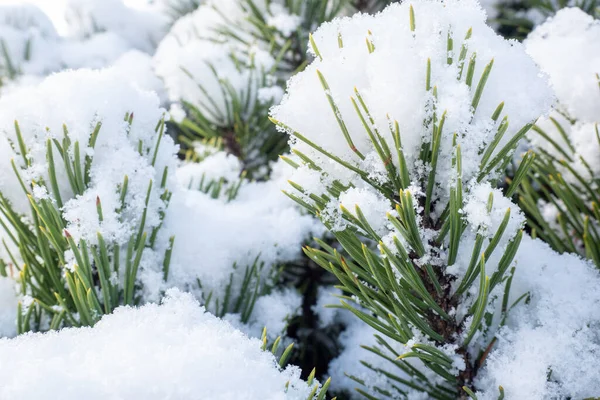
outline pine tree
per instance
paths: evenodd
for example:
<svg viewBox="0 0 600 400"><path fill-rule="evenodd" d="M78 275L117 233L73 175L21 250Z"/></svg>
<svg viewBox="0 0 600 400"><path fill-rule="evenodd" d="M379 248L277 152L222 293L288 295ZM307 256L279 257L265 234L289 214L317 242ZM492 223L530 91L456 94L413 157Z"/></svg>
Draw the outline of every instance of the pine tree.
<svg viewBox="0 0 600 400"><path fill-rule="evenodd" d="M319 242L321 249L305 247L306 254L337 277L342 290L341 305L375 330L378 346L367 348L390 362L390 370L366 365L392 382L385 388L354 378L366 388L357 390L367 398L404 397L416 391L438 399L475 396L473 382L496 341L492 333L505 322L514 267L512 263L522 238L522 218L508 200L490 185L505 167L518 144L533 125L538 113L549 105L549 89L535 76L535 69L525 55L505 54L502 44L484 38L494 34L484 25L476 6L453 3L451 15L441 3L416 2L389 9L378 17L337 24L318 32L310 41L317 60L296 78L284 102L273 110L273 122L292 137L294 158L285 158L296 170L286 194L322 220L344 250ZM505 92L495 92L502 77L512 73L494 65L494 59L481 60L482 43L498 52L490 57L516 57L511 61L534 75L528 77L538 90L528 102L537 108L521 116ZM374 81L385 65L394 65L395 56L407 63L405 93L377 93L374 89L386 90ZM524 177L529 163L524 162L506 193L512 195ZM388 108L393 95L406 96L402 103L409 111ZM394 114L413 119L411 110L424 118L420 123L392 119ZM403 17L403 26L394 28L388 23ZM492 225L481 219L482 214L497 221ZM459 102L468 104L466 113L461 115ZM356 42L362 31L366 37L359 46ZM397 343L405 344L405 351L398 350ZM446 26L441 33L431 27ZM424 57L419 46L428 46ZM353 66L345 70L341 60ZM342 93L352 93L348 102ZM462 22L451 16L460 14ZM524 125L508 123L522 120ZM314 100L317 95L327 102Z"/></svg>
<svg viewBox="0 0 600 400"><path fill-rule="evenodd" d="M178 105L171 108L171 123L184 150L186 162L202 163L207 155L219 151L232 155L240 161L239 179L234 181L218 177L201 179L200 189L216 197L225 196L227 201L234 202L240 187L252 181L269 181L271 170L280 156L288 151L287 135L277 130L268 118L268 110L280 100L285 82L294 73L303 69L312 56L307 50L310 32L322 23L355 10L348 0L272 1L235 0L203 4L183 20L175 24L156 53L157 70L171 93L171 100ZM303 294L302 314L290 321L289 333L305 345L302 351L293 354L293 362L301 366L305 373L318 364L320 373L324 372L328 362L335 353L324 344L332 342L316 331L317 321L312 311L319 286L333 283L332 276L305 256L276 268L265 277L265 272L276 267L264 265L258 257L252 265L237 265L236 270L240 273L233 276L224 294L203 292L205 306L220 316L242 309L242 321L247 321L257 298L269 294L275 287L296 286ZM210 20L210 26L204 25L204 20ZM198 56L200 52L211 56ZM191 187L199 187L196 181Z"/></svg>
<svg viewBox="0 0 600 400"><path fill-rule="evenodd" d="M554 18L536 29L526 41L527 47L534 58L548 73L557 93L558 102L548 117L539 120L529 135L532 149L536 156L529 174L519 194L519 204L527 213L532 234L537 235L559 252L578 253L591 260L600 268L600 211L599 207L600 193L600 169L598 165L600 154L600 139L598 122L600 118L600 77L596 71L598 64L594 62L596 43L600 36L600 30L597 26L598 20L578 9L572 8L559 11ZM560 54L567 54L575 51L580 60L563 59L559 61Z"/></svg>
<svg viewBox="0 0 600 400"><path fill-rule="evenodd" d="M14 172L12 180L4 183L0 198L1 223L7 235L2 244L8 260L0 262L0 275L16 277L23 299L19 304L17 327L18 333L59 328L66 326L90 326L119 306L140 304L138 273L144 256L155 251L156 239L171 195L166 185L169 179L169 160L165 165L165 155L173 151L174 145L165 134L165 124L158 107L143 109L138 103L130 106L143 115L139 124L132 112L119 113L118 106L109 115L98 112L91 121L84 120L87 110L78 110L62 120L58 104L44 103L38 111L43 115L52 115L43 123L49 125L41 134L29 110L21 110L25 125L16 120L7 140L15 157L1 166ZM144 97L113 72L95 73L90 70L56 75L39 88L31 90L30 94L44 96L69 79L83 80L88 93L102 96L107 90L98 87L98 82L124 85L121 91L137 101ZM171 249L175 238L170 238L163 256L161 275L165 281L168 276ZM111 169L117 163L122 164L122 175L113 176ZM157 118L155 126L149 127L146 114L153 114ZM64 123L60 132L56 120L72 122L74 132L70 130L70 123ZM124 156L138 165L132 167L122 160ZM146 181L148 171L154 177ZM10 182L16 183L11 191ZM17 98L15 108L20 105Z"/></svg>

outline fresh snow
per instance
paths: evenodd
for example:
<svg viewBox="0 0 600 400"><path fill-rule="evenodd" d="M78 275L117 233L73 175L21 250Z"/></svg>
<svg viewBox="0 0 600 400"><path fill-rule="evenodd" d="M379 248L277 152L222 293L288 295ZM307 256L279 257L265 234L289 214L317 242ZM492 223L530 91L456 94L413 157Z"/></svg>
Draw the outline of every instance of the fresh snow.
<svg viewBox="0 0 600 400"><path fill-rule="evenodd" d="M253 1L271 31L273 41L258 40L247 3L240 0L0 0L0 192L31 226L31 207L13 170L12 159L35 200L56 198L49 183L46 141L63 138L64 124L72 141L80 142L82 156L93 156L90 183L80 196L74 194L62 162L57 165L58 190L63 204L59 211L72 238L95 244L100 232L113 250L120 247L122 262L129 238L137 232L150 180L153 184L145 218L146 231L158 230L154 242L144 248L137 280L139 307L120 307L91 327L62 329L50 332L17 334L17 304L25 311L37 301L21 283L22 260L11 227L0 229L0 257L7 265L0 280L0 399L87 398L306 400L311 392L298 367L279 368L276 357L261 348L260 338L266 326L269 346L281 335L279 352L294 340L287 336L289 324L305 312L304 282L276 286L273 278L284 264L302 262L302 247L314 237L329 239L326 228L335 233L353 226L342 214L342 207L355 216L358 206L382 243L392 249L394 237L407 246L387 217L396 214L393 203L352 171L300 140L300 134L362 171L376 184L389 185L387 172L349 98L361 95L374 121L366 124L393 145L390 127L397 120L411 180L408 189L418 207L425 194L421 182L431 168L418 160L421 143L431 140L431 118L446 113L434 190L434 219L444 210L455 182L453 134L461 147L464 199L460 213L466 225L455 264L446 267L447 245L432 249L433 229L420 230L428 254L422 259L456 277L449 290L456 290L468 267L477 235L483 235L485 249L510 209L510 218L494 252L486 255L486 276L496 272L503 252L527 222L522 211L495 186L505 171L493 171L488 181L477 182L483 151L505 117L510 125L496 151L526 124L534 123L559 145L558 149L533 130L510 159L518 161L524 148L547 152L558 159L572 157L571 167L597 190L600 173L600 142L597 137L600 120L600 23L571 2L549 19L534 9L515 13L536 25L523 44L497 35L503 8L516 6L514 0L415 0L392 5L377 15L357 14L348 5L339 10L340 17L317 28L300 7L290 10L288 0ZM494 338L496 342L470 386L481 400L496 400L502 385L507 400L534 399L593 398L600 394L600 372L596 366L600 347L600 274L592 264L576 255L555 253L548 245L525 234L511 267L515 268L508 304L516 303L501 327L503 283L492 290L486 311L493 324L473 338L468 350L473 361ZM229 106L233 96L248 101L248 106L277 104L269 114L289 127L291 149L316 161L317 169L304 165L297 153L286 156L301 166L294 169L282 160L261 167L272 172L256 181L245 178L244 161L207 143L191 143L197 159L184 158L179 151L177 127L196 107L216 129L233 126ZM330 335L341 351L318 376L331 375L334 395L344 390L352 399L360 398L351 375L365 382L366 390L384 389L399 398L398 383L366 367L365 363L409 380L409 376L363 346L380 347L375 330L346 310L324 306L339 303L340 289L319 284L312 309L319 331L297 330L297 338L313 333ZM289 79L285 94L281 85L291 74L279 69L272 48L305 37L313 29L315 48L308 44L308 67ZM246 269L256 263L260 291L247 318L222 306L238 300ZM330 199L317 220L280 192L290 190L288 179L308 190L295 195L312 204L311 194ZM475 284L449 313L460 321L479 293ZM417 329L407 344L387 341L398 354L407 353L415 342L436 345ZM452 374L466 367L455 343L437 347L452 359ZM560 232L556 204L540 201L538 206L551 227ZM477 109L471 100L486 64L494 62ZM408 362L435 383L442 379L414 358ZM347 143L336 117L342 117L362 160ZM14 132L17 120L28 154L25 163ZM86 145L97 122L103 124L94 150ZM155 157L158 121L169 121ZM477 54L471 87L465 83L467 64ZM74 271L76 262L72 251L64 251L65 269ZM283 64L292 59L305 43L293 43L294 48L283 55ZM219 195L202 190L211 181L223 183ZM558 167L567 182L579 184L578 178L566 168ZM407 399L429 399L429 395L409 388ZM126 175L129 188L121 210L120 188ZM333 183L345 185L338 198L327 191ZM179 5L192 12L175 19L173 12ZM431 60L431 88L426 90L426 65ZM163 260L171 252L168 278L163 276ZM415 12L415 32L409 29L409 7ZM505 106L496 122L490 117L502 101ZM464 65L457 60L463 44L467 49ZM100 222L95 202L100 199L104 215ZM330 88L325 92L317 73L321 73ZM222 31L229 28L240 40L234 40ZM448 34L453 40L453 51L447 52ZM400 165L393 147L391 163ZM123 280L118 270L111 280ZM328 95L339 109L334 113Z"/></svg>
<svg viewBox="0 0 600 400"><path fill-rule="evenodd" d="M274 355L261 350L261 340L250 339L227 323L206 312L190 295L173 290L168 292L161 305L151 304L138 308L122 307L105 317L92 328L72 328L41 334L27 334L14 339L0 339L0 376L0 398L25 400L45 398L78 399L129 399L133 398L154 399L204 399L227 400L234 398L256 400L307 399L311 389L299 378L300 370L296 367L279 368Z"/></svg>

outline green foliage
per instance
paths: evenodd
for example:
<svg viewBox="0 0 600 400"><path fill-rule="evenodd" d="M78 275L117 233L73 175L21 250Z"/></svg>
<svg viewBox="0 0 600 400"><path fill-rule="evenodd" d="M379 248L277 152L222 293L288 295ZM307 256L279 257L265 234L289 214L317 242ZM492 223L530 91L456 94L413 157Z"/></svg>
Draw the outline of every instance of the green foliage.
<svg viewBox="0 0 600 400"><path fill-rule="evenodd" d="M201 4L201 0L170 0L166 6L166 13L169 17L173 23L177 21L180 18L192 12L198 8Z"/></svg>
<svg viewBox="0 0 600 400"><path fill-rule="evenodd" d="M351 5L354 10L365 13L374 13L383 10L388 4L399 2L398 0L352 0Z"/></svg>
<svg viewBox="0 0 600 400"><path fill-rule="evenodd" d="M241 285L237 281L239 270L237 264L234 264L234 270L230 275L229 281L225 288L225 292L222 298L213 295L212 290L206 295L202 294L201 303L215 315L219 317L223 317L227 314L239 314L241 322L246 323L249 321L257 299L262 296L269 294L277 282L282 269L272 269L267 276L263 276L264 263L261 263L258 256L254 261L252 265L247 266L243 271ZM198 285L202 290L202 283L198 279Z"/></svg>
<svg viewBox="0 0 600 400"><path fill-rule="evenodd" d="M559 252L578 253L593 261L600 269L600 178L590 169L588 161L576 153L565 130L557 120L551 119L558 135L551 135L538 126L534 127L534 133L540 135L551 144L560 156L554 155L540 148L535 149L537 156L532 168L519 193L519 205L526 212L533 236L538 236ZM540 204L549 204L556 208L556 219L550 220L540 212ZM595 139L600 147L600 136L598 124L595 124ZM578 160L587 171L583 172L573 167ZM565 174L570 177L565 179Z"/></svg>
<svg viewBox="0 0 600 400"><path fill-rule="evenodd" d="M273 122L333 162L353 171L394 205L396 211L386 216L400 234L389 246L371 226L358 205L353 211L341 206L342 216L348 226L343 230L334 230L324 213L331 199L337 198L348 188L330 177L333 182L327 189L327 194L317 195L291 181L292 190L287 195L322 220L341 245L343 252L316 238L321 249L304 247L306 255L337 277L340 289L346 293L340 297L341 305L375 330L378 346L364 348L390 362L390 368L385 370L363 362L366 367L389 378L395 393L369 383L377 397L362 389L357 390L367 398L406 396L408 388L418 390L435 399L452 399L466 394L462 386L470 385L494 344L494 338L472 360L470 343L477 333L484 334L492 325L492 319L484 310L493 299L490 294L496 286L502 286L504 294L503 317L509 310L508 298L512 274L510 266L524 233L519 233L509 241L505 249L496 247L504 234L511 212L507 208L504 220L489 239L478 232L467 271L454 292L451 287L457 278L446 270L455 263L458 250L467 226L460 213L468 190L463 186L461 149L454 135L454 155L451 165L437 165L441 138L444 133L445 112L432 108L433 117L422 125L430 130L430 137L423 138L419 160L430 167L428 176L413 176L407 167L398 122L390 121L391 144L384 138L375 126L368 106L357 89L352 102L365 131L387 172L387 184L370 179L368 172L345 161L281 122ZM496 135L483 151L477 181L493 180L493 172L504 169L508 157L532 125L526 125L502 147L498 146L509 122L505 118L499 125ZM494 61L487 64L478 82L473 75L476 56L466 60L466 42L457 60L468 68L457 77L474 88L472 106L476 110ZM439 201L433 194L437 168L452 168L457 176L444 212L437 216L432 211ZM360 159L365 158L356 148L335 102L329 93L326 78L318 72L323 89L342 132L341 138ZM467 366L461 371L455 371L453 360L436 346L457 345L456 353ZM416 336L416 331L428 339L414 344L409 352L401 354L394 350L394 342L405 344ZM442 383L432 381L409 362L409 358L416 358L440 378ZM488 276L485 264L496 251L503 253L496 271ZM423 69L427 83L423 89L436 97L437 88L430 85L431 66L430 62ZM308 156L295 151L305 165L313 169L320 169ZM424 196L415 196L406 188L416 182ZM467 315L459 319L451 310L466 306ZM434 232L433 238L423 242L421 232L426 229ZM497 122L503 108L501 102L491 118ZM493 196L489 196L488 213L493 209ZM410 27L416 26L411 8ZM448 256L441 256L440 249L447 249ZM296 162L286 158L291 166L298 167ZM393 154L397 157L398 165L392 164ZM367 384L356 377L350 377L361 384ZM470 38L470 30L464 37Z"/></svg>
<svg viewBox="0 0 600 400"><path fill-rule="evenodd" d="M83 240L76 242L66 229L67 224L61 211L63 203L58 187L56 171L57 163L63 163L72 190L75 195L82 195L90 183L90 172L93 161L93 155L82 155L79 141L71 141L67 127L63 126L63 140L49 139L45 143L49 182L39 181L27 185L21 177L21 171L32 165L19 126L15 121L15 131L18 147L14 150L22 155L24 166L22 170L12 159L13 169L29 202L31 210L31 218L17 214L4 194L0 193L0 222L9 238L18 249L19 254L12 254L7 243L3 239L3 245L16 269L2 262L0 273L4 276L15 274L20 285L21 294L31 299L30 303L19 302L18 322L18 333L34 330L57 329L63 326L90 326L120 305L132 305L138 302L136 278L144 249L153 247L159 227L155 227L148 235L146 224L146 212L153 183L149 181L144 210L136 234L131 237L126 247L122 248L116 243L107 242L99 232L96 245ZM148 156L157 152L164 130L164 121L160 121L156 128L157 140L154 148L145 150ZM99 122L94 128L86 145L93 149L103 126ZM118 212L123 209L128 185L128 178L126 174L119 189L122 205ZM170 246L164 257L164 278L168 275L170 254L174 238L170 238ZM166 170L161 186L163 202L168 203L171 194L166 187ZM45 190L50 196L39 198L32 196L36 187ZM96 208L99 221L103 220L102 201L97 197ZM68 250L72 251L75 259L74 265L70 265L64 254ZM126 115L125 120L131 124L133 115Z"/></svg>
<svg viewBox="0 0 600 400"><path fill-rule="evenodd" d="M223 177L217 178L208 178L204 172L199 182L194 182L193 177L187 185L187 188L191 190L197 190L209 195L212 199L224 198L228 203L236 198L242 185L247 181L247 175L246 171L242 171L237 179L233 181L228 180ZM199 142L188 142L190 147L185 151L185 162L199 163L214 153L215 150L223 150L222 138L214 138L211 140L203 140Z"/></svg>
<svg viewBox="0 0 600 400"><path fill-rule="evenodd" d="M278 61L278 70L285 74L289 74L302 70L309 60L307 54L308 34L321 24L331 20L342 13L349 2L348 0L286 0L282 2L287 12L300 17L300 23L295 31L291 35L286 36L268 23L268 19L272 14L271 8L272 0L264 0L266 12L255 0L240 0L241 5L248 15L247 20L250 26L249 31L241 31L237 24L229 19L227 15L220 13L226 23L216 30L230 40L237 42L249 49L256 40L262 44Z"/></svg>
<svg viewBox="0 0 600 400"><path fill-rule="evenodd" d="M192 76L188 71L184 71L198 86L208 99L206 103L196 104L183 101L187 117L176 125L181 134L179 141L189 150L193 150L195 141L206 141L234 155L242 162L244 171L251 177L262 175L269 162L275 160L287 147L287 138L272 126L267 117L269 108L273 105L273 100L261 102L258 96L258 89L269 85L270 72L258 67L252 62L250 66L243 66L232 53L232 58L239 69L248 68L249 74L247 87L240 93L233 88L226 79L220 78L215 67L210 66L211 71L216 79L221 83L221 88L225 103L224 110L212 99L197 77ZM202 156L187 155L189 159L201 160Z"/></svg>
<svg viewBox="0 0 600 400"><path fill-rule="evenodd" d="M549 17L553 16L560 9L567 7L577 7L596 18L600 18L600 3L596 0L577 0L573 1L565 0L526 0L522 1L510 0L499 0L496 5L498 14L491 22L497 24L498 31L506 37L512 37L522 40L531 32L535 25Z"/></svg>
<svg viewBox="0 0 600 400"><path fill-rule="evenodd" d="M16 79L22 73L19 65L15 63L13 54L11 56L10 50L6 42L3 38L0 38L0 86L1 88L6 80L11 81ZM32 41L30 37L25 44L23 59L26 62L30 60L31 56L31 51Z"/></svg>
<svg viewBox="0 0 600 400"><path fill-rule="evenodd" d="M294 344L292 343L281 351L280 345L282 340L280 336L275 339L272 345L269 345L267 339L267 329L264 327L261 338L262 342L262 351L269 351L277 357L280 353L278 364L283 369L287 364L290 358ZM315 380L316 369L313 369L308 376L307 381L307 385L313 388L306 400L325 400L327 392L331 382L331 378L328 378L322 386Z"/></svg>

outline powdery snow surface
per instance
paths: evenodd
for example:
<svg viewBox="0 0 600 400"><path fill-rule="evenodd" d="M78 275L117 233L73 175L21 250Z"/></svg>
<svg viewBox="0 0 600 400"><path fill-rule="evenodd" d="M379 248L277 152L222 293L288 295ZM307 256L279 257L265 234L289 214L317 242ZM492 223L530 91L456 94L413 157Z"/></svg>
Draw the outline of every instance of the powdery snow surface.
<svg viewBox="0 0 600 400"><path fill-rule="evenodd" d="M534 149L542 149L558 159L572 159L570 166L579 174L587 179L600 175L600 142L597 136L597 125L600 121L600 95L598 74L600 70L600 22L577 8L566 8L559 11L556 15L531 33L525 43L528 52L540 66L550 76L552 85L557 94L558 102L548 118L541 118L536 125L557 144L558 148L535 131L528 135ZM578 184L577 178L566 168L562 168L562 173L567 181ZM586 163L581 162L580 157L584 159Z"/></svg>
<svg viewBox="0 0 600 400"><path fill-rule="evenodd" d="M600 108L600 93L597 75L600 70L600 22L578 8L566 8L561 10L552 18L542 25L538 27L530 34L525 42L526 50L545 72L549 74L553 88L562 107L574 118L584 122L594 122L599 120Z"/></svg>
<svg viewBox="0 0 600 400"><path fill-rule="evenodd" d="M204 173L201 162L198 168L185 167L178 173L182 188L174 193L158 239L158 243L166 243L169 236L174 235L176 239L171 259L169 284L199 291L197 280L201 282L205 297L213 290L215 296L224 294L232 273L234 285L233 294L240 287L246 267L250 266L257 260L264 264L263 276L267 277L272 270L283 263L295 260L300 256L302 244L313 236L320 236L323 231L321 224L311 216L303 214L293 202L280 193L286 183L284 178L291 167L281 161L276 164L270 180L265 182L247 182L243 183L235 200L228 202L221 198L214 199L194 188L186 190L190 181L198 182ZM221 162L218 170L228 176L231 158L218 153L206 159L208 163Z"/></svg>
<svg viewBox="0 0 600 400"><path fill-rule="evenodd" d="M25 63L27 56L26 48L29 47L29 57L27 70L32 70L38 73L44 72L48 63L52 63L56 58L48 48L59 38L52 23L44 13L35 6L27 4L0 4L0 38L3 44L3 51L6 55L0 58L0 66L4 70L3 74L14 74Z"/></svg>
<svg viewBox="0 0 600 400"><path fill-rule="evenodd" d="M468 181L478 169L481 157L480 150L494 135L501 120L507 115L509 126L497 150L526 124L531 123L548 110L552 102L552 95L546 80L518 43L504 40L485 24L485 15L476 1L417 1L409 3L393 4L376 16L358 15L324 24L313 34L320 56L302 72L290 79L285 100L271 112L274 117L318 145L367 172L377 181L386 181L385 170L349 97L357 98L355 87L364 100L379 132L389 143L393 143L389 121L398 121L403 148L413 181L428 171L417 160L422 140L431 138L431 128L423 123L432 116L432 93L426 91L426 60L431 59L431 86L437 86L437 117L446 112L436 179L439 184L434 197L446 200L454 172L451 167L453 133L457 133L462 152L463 181ZM292 147L311 157L325 172L344 183L363 184L357 174L327 158L292 134ZM476 63L472 90L465 83L465 74L458 80L460 66L458 54L468 29L472 29L472 37L464 43L468 46L466 61L476 52ZM346 142L317 75L318 70L323 75L355 146L366 158L361 161ZM475 87L486 65L493 60L494 64L474 116L471 105ZM453 63L448 66L447 37L449 31L454 41ZM416 28L413 35L409 26L409 5L414 7ZM496 123L490 117L502 101L505 107ZM375 50L370 54L365 39L374 43ZM338 44L338 33L344 43L341 49ZM392 154L397 165L396 153Z"/></svg>
<svg viewBox="0 0 600 400"><path fill-rule="evenodd" d="M498 399L498 386L503 386L506 399L526 399L539 400L555 398L582 398L593 397L600 393L600 373L595 367L600 349L600 338L598 334L600 315L600 293L596 289L600 283L600 278L594 266L573 255L558 255L543 242L524 237L515 261L516 269L509 301L510 305L526 292L530 299L527 305L523 301L510 311L507 325L495 334L498 340L475 381L478 399ZM354 360L364 360L376 368L392 371L402 378L403 372L387 361L360 347L364 345L378 347L374 338L375 330L360 322L350 323L339 339L344 351L330 364L329 373L332 378L332 388L352 391L357 384L344 374L349 374L365 381L368 387L376 386L393 391L392 383ZM399 353L406 351L401 344L395 350ZM414 398L428 398L413 392Z"/></svg>
<svg viewBox="0 0 600 400"><path fill-rule="evenodd" d="M516 258L516 271L511 291L511 303L524 293L530 293L530 304L522 303L510 311L507 326L497 333L498 347L490 354L485 367L478 377L476 384L482 391L480 399L496 399L498 395L496 387L503 385L508 399L584 398L597 396L600 391L600 372L596 366L600 349L599 323L600 319L600 278L594 266L575 255L558 255L545 243L525 237Z"/></svg>
<svg viewBox="0 0 600 400"><path fill-rule="evenodd" d="M292 318L298 315L302 302L302 297L297 290L290 288L274 291L273 292L259 297L255 304L251 315L247 323L243 323L240 318L240 314L228 314L224 316L224 319L240 330L252 337L261 337L264 328L267 327L267 336L268 340L273 341L279 336L285 337L288 324Z"/></svg>
<svg viewBox="0 0 600 400"><path fill-rule="evenodd" d="M109 66L129 50L134 49L152 53L167 31L166 18L155 10L148 8L140 10L126 7L121 0L98 1L92 0L70 0L57 4L53 8L38 2L47 11L64 14L68 17L68 23L61 18L53 14L53 21L33 3L15 1L7 3L0 2L0 38L6 46L6 53L10 62L3 56L0 61L0 67L22 74L17 80L27 79L28 76L40 76L70 68L101 68ZM53 23L61 23L61 30L66 36L59 36Z"/></svg>
<svg viewBox="0 0 600 400"><path fill-rule="evenodd" d="M111 32L119 36L131 46L142 51L152 52L166 32L168 19L166 16L149 8L137 9L126 6L122 0L67 0L65 10L69 36L76 37L87 37L99 32Z"/></svg>
<svg viewBox="0 0 600 400"><path fill-rule="evenodd" d="M260 350L261 342L257 339L250 339L227 323L205 312L190 295L170 290L162 305L149 304L140 308L121 307L111 315L105 317L93 328L64 329L59 332L23 335L16 339L0 339L0 359L12 361L0 363L0 398L20 400L47 398L76 399L204 399L227 400L233 399L260 400L307 399L311 389L299 378L300 372L297 367L289 367L282 371L271 354Z"/></svg>
<svg viewBox="0 0 600 400"><path fill-rule="evenodd" d="M52 22L47 15L34 5L30 4L19 4L16 2L10 2L7 4L3 4L0 8L0 20L3 26L8 26L14 29L22 31L37 31L41 36L53 38L57 37L58 35Z"/></svg>
<svg viewBox="0 0 600 400"><path fill-rule="evenodd" d="M156 73L163 79L170 100L174 102L183 101L195 105L212 122L218 125L230 123L228 105L231 101L231 95L222 90L222 81L227 81L231 91L243 99L247 96L255 98L258 87L265 86L264 74L272 68L275 61L265 49L255 45L250 48L231 40L223 42L223 35L217 34L218 30L230 26L236 29L240 25L249 24L246 20L248 16L239 1L226 0L202 5L195 11L179 19L158 47L154 59ZM252 43L251 38L245 37Z"/></svg>
<svg viewBox="0 0 600 400"><path fill-rule="evenodd" d="M14 124L17 120L32 164L21 173L25 182L49 182L46 143L48 139L57 139L62 142L64 125L72 142L79 141L82 163L85 155L94 156L90 172L91 182L82 196L75 198L63 163L56 162L57 183L64 207L63 213L69 224L67 228L76 241L81 238L95 242L96 232L101 232L107 240L113 239L120 243L128 240L141 217L150 180L155 182L147 215L147 227L158 226L160 212L164 207L161 195L160 184L165 167L174 172L176 147L171 138L165 135L161 140L154 167L152 163L159 134L154 131L164 113L155 94L139 90L115 69L101 71L85 70L69 71L51 76L37 86L25 87L1 98L0 132L1 138L0 189L18 211L29 213L29 206L9 161L13 158L18 166L24 167L23 155L10 144L17 142ZM128 175L128 189L121 221L116 211L120 206L120 194L117 189L123 182L125 175ZM89 137L99 122L101 126L95 147L88 148ZM103 224L98 221L95 200L97 196L100 200L105 211ZM129 112L134 114L131 125L123 119ZM59 152L53 147L55 157L60 160ZM43 198L43 190L33 194ZM141 144L143 154L139 154L138 148ZM69 152L73 158L73 145Z"/></svg>

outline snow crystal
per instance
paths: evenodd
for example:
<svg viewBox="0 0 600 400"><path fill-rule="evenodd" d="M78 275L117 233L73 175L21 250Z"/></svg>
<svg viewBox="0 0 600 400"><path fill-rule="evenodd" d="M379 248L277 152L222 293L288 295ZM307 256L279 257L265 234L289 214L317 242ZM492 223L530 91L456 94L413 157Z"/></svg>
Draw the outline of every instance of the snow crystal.
<svg viewBox="0 0 600 400"><path fill-rule="evenodd" d="M203 158L201 162L185 162L176 170L177 178L181 185L187 188L195 190L200 190L200 184L206 185L211 181L218 181L222 179L227 183L234 183L238 181L240 174L243 169L243 165L239 159L233 155L223 151L213 151ZM202 150L198 153L202 154Z"/></svg>
<svg viewBox="0 0 600 400"><path fill-rule="evenodd" d="M485 236L493 235L498 229L504 218L507 210L511 210L511 216L505 230L512 237L524 224L525 218L516 205L506 198L499 189L493 189L489 183L472 185L465 201L463 211L469 226ZM487 211L490 194L492 198L492 206L490 212Z"/></svg>
<svg viewBox="0 0 600 400"><path fill-rule="evenodd" d="M344 207L353 215L357 215L356 207L360 208L371 228L377 233L382 235L386 232L386 228L388 221L386 216L388 212L392 210L389 200L376 192L364 189L352 188L340 194L339 200L340 206Z"/></svg>
<svg viewBox="0 0 600 400"><path fill-rule="evenodd" d="M596 177L600 176L600 137L598 136L600 131L600 121L593 123L580 123L573 126L570 133L573 140L572 144L575 150L577 166L581 175L587 177ZM582 157L585 160L587 165L583 166L578 156ZM600 111L597 119L600 120Z"/></svg>
<svg viewBox="0 0 600 400"><path fill-rule="evenodd" d="M181 123L185 119L186 115L185 111L182 106L178 103L172 103L169 109L169 113L171 120L177 123Z"/></svg>
<svg viewBox="0 0 600 400"><path fill-rule="evenodd" d="M261 342L256 339L250 339L226 323L205 312L190 295L172 289L162 305L150 304L140 308L121 307L111 315L105 317L93 328L64 329L59 332L23 335L16 339L0 339L0 359L12 361L0 363L0 398L37 399L44 397L71 399L143 398L148 399L223 399L242 398L252 400L306 399L311 389L300 378L300 370L292 366L282 370L278 367L274 355L260 350Z"/></svg>
<svg viewBox="0 0 600 400"><path fill-rule="evenodd" d="M340 301L334 296L342 294L341 290L333 287L329 287L319 286L317 294L317 301L312 307L312 311L316 314L319 322L319 326L322 328L329 326L333 324L340 309L325 307L328 305L337 305Z"/></svg>
<svg viewBox="0 0 600 400"><path fill-rule="evenodd" d="M258 89L257 96L259 102L263 104L270 103L278 103L282 98L284 93L282 88L278 86L272 86L268 87L263 87Z"/></svg>

